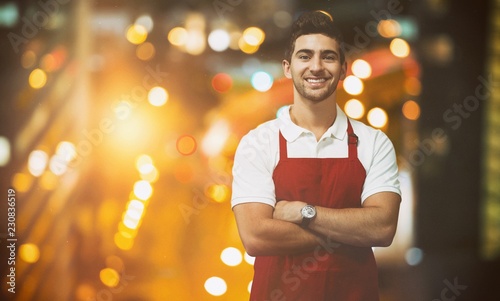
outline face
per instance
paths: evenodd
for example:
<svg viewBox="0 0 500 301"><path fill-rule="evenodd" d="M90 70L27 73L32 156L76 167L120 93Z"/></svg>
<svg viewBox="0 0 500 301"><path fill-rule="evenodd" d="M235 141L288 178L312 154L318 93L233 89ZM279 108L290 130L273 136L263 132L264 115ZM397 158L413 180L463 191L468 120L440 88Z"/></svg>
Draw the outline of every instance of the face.
<svg viewBox="0 0 500 301"><path fill-rule="evenodd" d="M336 90L339 80L344 80L346 71L347 63L340 63L340 48L336 40L321 34L311 34L309 35L303 35L297 38L290 62L283 60L283 66L285 77L293 79L294 88L299 97L311 101L318 102L326 99L332 95Z"/></svg>

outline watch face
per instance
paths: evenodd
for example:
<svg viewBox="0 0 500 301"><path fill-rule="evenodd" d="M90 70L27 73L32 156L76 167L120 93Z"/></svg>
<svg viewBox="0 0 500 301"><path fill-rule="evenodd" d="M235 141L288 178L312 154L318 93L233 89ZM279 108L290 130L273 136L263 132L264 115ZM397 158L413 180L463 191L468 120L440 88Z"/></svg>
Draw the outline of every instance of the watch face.
<svg viewBox="0 0 500 301"><path fill-rule="evenodd" d="M309 219L314 217L316 213L315 207L308 205L302 209L302 214L304 218L309 218Z"/></svg>

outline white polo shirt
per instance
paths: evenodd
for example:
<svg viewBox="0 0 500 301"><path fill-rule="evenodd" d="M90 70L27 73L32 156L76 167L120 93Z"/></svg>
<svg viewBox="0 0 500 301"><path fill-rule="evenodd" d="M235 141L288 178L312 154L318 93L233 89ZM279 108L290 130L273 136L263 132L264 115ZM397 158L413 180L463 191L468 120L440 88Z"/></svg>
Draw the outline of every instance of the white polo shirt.
<svg viewBox="0 0 500 301"><path fill-rule="evenodd" d="M347 117L337 104L337 116L335 122L324 134L318 142L314 134L310 131L300 127L292 122L290 116L290 106L281 109L276 119L264 123L252 130L241 139L235 155L233 170L232 198L231 203L232 207L241 203L258 202L270 205L274 207L276 203L275 190L273 179L273 172L279 161L279 133L280 129L287 142L288 158L348 158L347 127ZM387 136L382 132L355 120L350 120L354 132L358 137L358 157L367 173L362 192L361 201L378 192L393 192L401 195L396 157L393 145Z"/></svg>

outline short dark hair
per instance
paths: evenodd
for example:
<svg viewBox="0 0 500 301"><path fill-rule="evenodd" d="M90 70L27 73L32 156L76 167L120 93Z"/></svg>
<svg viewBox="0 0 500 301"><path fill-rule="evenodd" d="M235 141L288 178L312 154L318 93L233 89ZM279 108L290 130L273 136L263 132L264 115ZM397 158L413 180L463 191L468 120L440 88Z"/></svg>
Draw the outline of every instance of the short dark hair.
<svg viewBox="0 0 500 301"><path fill-rule="evenodd" d="M339 45L339 54L341 63L344 63L345 59L344 48L343 50L344 44L343 37L341 31L335 23L332 16L327 12L319 10L304 13L293 23L289 40L286 46L285 53L285 60L290 62L295 46L295 42L297 38L303 35L314 34L322 34L327 36L336 40Z"/></svg>

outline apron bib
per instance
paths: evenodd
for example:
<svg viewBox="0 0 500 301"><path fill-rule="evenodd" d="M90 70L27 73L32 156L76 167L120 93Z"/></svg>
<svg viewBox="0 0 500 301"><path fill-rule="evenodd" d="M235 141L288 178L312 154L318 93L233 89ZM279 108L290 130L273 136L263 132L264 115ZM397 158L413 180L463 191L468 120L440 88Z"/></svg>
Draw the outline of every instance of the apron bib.
<svg viewBox="0 0 500 301"><path fill-rule="evenodd" d="M318 248L313 251L297 255L279 256L257 256L254 266L255 270L250 300L253 301L378 301L378 273L372 249L368 247L356 247L330 243L323 248ZM280 159L273 174L277 200L299 200L317 206L333 208L360 208L362 188L367 174L357 155L357 138L348 119L348 144L349 154L348 158L288 158L286 140L279 132Z"/></svg>

